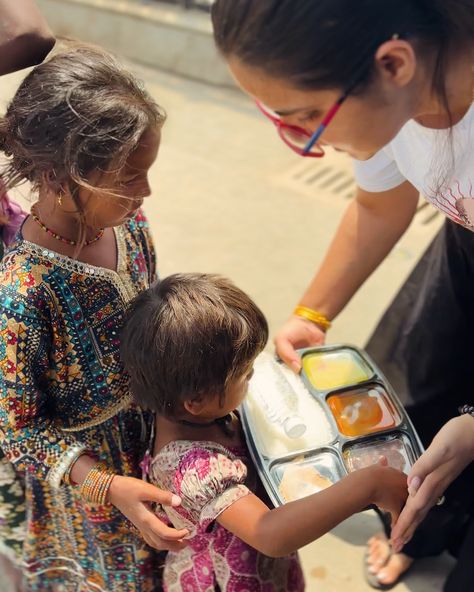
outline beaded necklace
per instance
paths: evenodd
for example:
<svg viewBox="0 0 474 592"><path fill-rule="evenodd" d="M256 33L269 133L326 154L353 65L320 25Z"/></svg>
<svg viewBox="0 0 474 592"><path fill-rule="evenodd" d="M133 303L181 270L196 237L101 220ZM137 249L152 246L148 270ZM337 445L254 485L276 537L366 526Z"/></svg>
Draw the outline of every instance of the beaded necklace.
<svg viewBox="0 0 474 592"><path fill-rule="evenodd" d="M62 242L71 246L77 246L77 241L66 238L55 232L46 226L39 217L34 208L31 208L31 216L36 223L40 226L42 230L56 240ZM84 242L84 246L88 246L102 238L104 233L104 229L100 229L96 235L92 238Z"/></svg>

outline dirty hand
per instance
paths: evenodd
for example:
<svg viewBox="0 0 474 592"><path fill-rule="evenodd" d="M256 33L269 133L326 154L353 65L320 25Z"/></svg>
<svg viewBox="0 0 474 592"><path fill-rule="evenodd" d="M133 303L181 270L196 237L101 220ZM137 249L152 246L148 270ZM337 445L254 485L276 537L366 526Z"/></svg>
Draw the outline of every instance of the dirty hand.
<svg viewBox="0 0 474 592"><path fill-rule="evenodd" d="M392 525L397 520L404 505L408 495L406 480L406 475L399 470L386 466L387 460L382 457L379 463L362 470L372 471L371 478L374 484L374 493L371 502L381 509L387 512L391 515L391 519Z"/></svg>
<svg viewBox="0 0 474 592"><path fill-rule="evenodd" d="M156 549L161 550L178 551L185 547L187 543L182 539L190 533L185 529L179 530L169 527L162 522L150 508L150 504L155 503L176 507L180 505L181 501L179 497L169 492L163 491L151 484L135 478L116 475L113 479L108 494L108 501L114 505L138 530L147 544Z"/></svg>

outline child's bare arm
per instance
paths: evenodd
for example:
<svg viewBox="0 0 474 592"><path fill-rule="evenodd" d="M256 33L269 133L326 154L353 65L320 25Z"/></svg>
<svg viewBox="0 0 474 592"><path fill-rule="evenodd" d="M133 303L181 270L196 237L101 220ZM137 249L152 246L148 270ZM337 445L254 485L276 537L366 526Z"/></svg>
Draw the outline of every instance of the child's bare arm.
<svg viewBox="0 0 474 592"><path fill-rule="evenodd" d="M318 493L271 510L256 495L250 494L240 499L223 512L217 519L218 523L263 554L272 557L284 556L302 547L323 535L347 518L371 504L375 504L391 513L394 521L398 516L407 496L406 475L388 467L375 465L352 473L344 479L327 489Z"/></svg>

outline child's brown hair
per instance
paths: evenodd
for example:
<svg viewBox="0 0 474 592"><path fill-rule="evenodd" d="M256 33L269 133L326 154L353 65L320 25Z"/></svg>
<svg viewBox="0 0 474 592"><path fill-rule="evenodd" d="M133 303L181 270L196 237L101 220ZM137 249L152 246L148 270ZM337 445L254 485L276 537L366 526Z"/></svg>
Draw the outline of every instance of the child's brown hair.
<svg viewBox="0 0 474 592"><path fill-rule="evenodd" d="M241 377L247 371L255 358L264 348L268 338L268 325L262 312L252 300L229 280L220 276L203 274L176 274L159 281L132 301L121 337L121 351L122 359L130 376L132 394L139 405L173 418L182 407L182 403L197 396L218 396L223 400L226 388L232 381Z"/></svg>
<svg viewBox="0 0 474 592"><path fill-rule="evenodd" d="M35 68L26 76L9 105L6 114L0 121L0 149L10 158L1 175L8 189L29 180L34 190L48 189L56 193L69 189L78 212L82 218L81 204L77 197L78 188L93 190L88 178L93 171L120 170L138 144L141 137L148 128L161 127L166 115L136 79L109 54L95 47L77 44L62 51Z"/></svg>

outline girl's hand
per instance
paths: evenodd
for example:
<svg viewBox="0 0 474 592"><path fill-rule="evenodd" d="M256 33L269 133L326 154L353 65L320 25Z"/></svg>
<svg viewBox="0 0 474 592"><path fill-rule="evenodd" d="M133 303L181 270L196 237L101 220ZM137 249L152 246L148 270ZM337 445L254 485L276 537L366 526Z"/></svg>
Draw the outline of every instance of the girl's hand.
<svg viewBox="0 0 474 592"><path fill-rule="evenodd" d="M452 419L440 430L427 450L413 466L408 477L409 497L406 505L392 532L392 544L395 552L399 552L412 537L415 530L449 485L474 458L474 418L469 415L465 415Z"/></svg>
<svg viewBox="0 0 474 592"><path fill-rule="evenodd" d="M295 350L299 348L325 344L325 332L313 322L298 316L292 315L279 331L274 340L277 355L291 368L298 374L301 369L301 359Z"/></svg>
<svg viewBox="0 0 474 592"><path fill-rule="evenodd" d="M161 490L147 482L135 478L116 475L113 479L108 494L108 500L136 527L147 544L152 547L159 550L179 551L187 544L182 539L189 534L186 529L176 530L167 526L154 514L148 505L154 502L175 507L180 505L181 501L179 497L170 493Z"/></svg>
<svg viewBox="0 0 474 592"><path fill-rule="evenodd" d="M386 458L381 458L379 464L361 470L364 471L371 471L372 473L369 478L373 480L374 486L374 493L371 502L384 511L390 513L392 524L394 524L398 518L407 498L408 494L405 474L393 468L386 466L387 462Z"/></svg>

